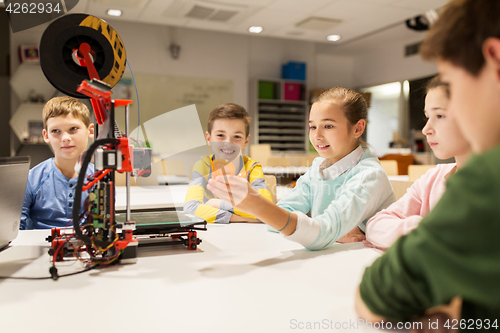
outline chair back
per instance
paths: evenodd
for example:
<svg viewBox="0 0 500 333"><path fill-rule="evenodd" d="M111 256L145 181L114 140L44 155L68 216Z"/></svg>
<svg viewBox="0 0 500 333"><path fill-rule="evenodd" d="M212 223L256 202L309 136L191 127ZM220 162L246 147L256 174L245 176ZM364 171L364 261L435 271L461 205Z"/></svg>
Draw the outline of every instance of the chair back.
<svg viewBox="0 0 500 333"><path fill-rule="evenodd" d="M393 176L398 175L398 162L395 160L380 160L380 163L386 172L388 176Z"/></svg>
<svg viewBox="0 0 500 333"><path fill-rule="evenodd" d="M311 167L313 162L316 157L318 157L320 156L316 154L310 154L301 158L301 165L299 166Z"/></svg>
<svg viewBox="0 0 500 333"><path fill-rule="evenodd" d="M409 179L410 181L414 181L421 177L424 174L430 169L435 167L437 165L410 165L408 169L408 173Z"/></svg>
<svg viewBox="0 0 500 333"><path fill-rule="evenodd" d="M411 181L391 180L390 181L391 185L395 193L396 199L397 200L399 200L405 193L406 195L407 189L414 183Z"/></svg>
<svg viewBox="0 0 500 333"><path fill-rule="evenodd" d="M275 176L273 175L264 175L264 177L265 183L271 194L272 202L275 203L277 202L276 194L277 180Z"/></svg>
<svg viewBox="0 0 500 333"><path fill-rule="evenodd" d="M268 166L268 158L272 156L271 149L271 145L269 144L254 144L250 145L250 157L255 160L261 163L262 166Z"/></svg>
<svg viewBox="0 0 500 333"><path fill-rule="evenodd" d="M413 164L414 162L414 156L411 154L406 155L394 154L389 154L379 158L380 161L385 160L394 160L398 162L398 175L408 175L408 166Z"/></svg>
<svg viewBox="0 0 500 333"><path fill-rule="evenodd" d="M269 157L267 160L267 166L274 167L287 167L291 166L291 161L289 157L277 157L272 156L274 157Z"/></svg>

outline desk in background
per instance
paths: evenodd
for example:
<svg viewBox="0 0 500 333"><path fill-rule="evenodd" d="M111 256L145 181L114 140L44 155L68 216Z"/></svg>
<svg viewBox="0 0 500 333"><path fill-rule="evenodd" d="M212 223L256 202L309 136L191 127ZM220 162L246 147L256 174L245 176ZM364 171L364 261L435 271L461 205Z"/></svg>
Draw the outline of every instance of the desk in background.
<svg viewBox="0 0 500 333"><path fill-rule="evenodd" d="M344 323L357 322L354 306L354 295L365 268L380 255L381 251L363 247L362 243L336 244L324 251L306 251L299 244L285 240L280 234L268 232L264 224L240 224L218 225L210 224L207 231L198 234L203 241L197 251L188 251L182 246L140 248L137 264L118 265L61 278L57 281L47 280L0 280L0 312L2 332L56 332L67 331L75 333L92 331L107 332L190 332L241 332L281 333L303 331L293 324L312 322ZM0 275L21 276L47 276L49 267L48 244L44 240L48 234L47 230L21 231L11 247L0 253ZM81 264L77 262L64 267L59 265L59 274L80 270ZM355 332L365 332L364 326L360 326ZM324 331L340 331L333 326Z"/></svg>
<svg viewBox="0 0 500 333"><path fill-rule="evenodd" d="M295 181L301 176L306 173L309 167L303 166L299 167L289 166L287 167L278 166L274 167L263 167L264 174L272 175L276 176L277 184L283 186L295 186Z"/></svg>
<svg viewBox="0 0 500 333"><path fill-rule="evenodd" d="M306 173L309 168L304 166L298 167L289 166L287 167L281 167L277 166L279 167L263 167L263 170L264 174L269 174L274 175L277 177L283 176L288 177L297 177L297 178Z"/></svg>
<svg viewBox="0 0 500 333"><path fill-rule="evenodd" d="M388 176L389 180L392 181L409 181L409 176L407 175L394 175L392 176Z"/></svg>

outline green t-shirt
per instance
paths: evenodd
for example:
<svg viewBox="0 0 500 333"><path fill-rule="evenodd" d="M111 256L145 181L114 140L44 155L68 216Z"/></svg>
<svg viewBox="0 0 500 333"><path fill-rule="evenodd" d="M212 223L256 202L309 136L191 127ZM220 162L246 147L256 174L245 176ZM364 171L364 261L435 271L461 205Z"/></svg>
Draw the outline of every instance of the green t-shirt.
<svg viewBox="0 0 500 333"><path fill-rule="evenodd" d="M447 189L439 202L427 217L423 219L415 230L397 240L387 252L366 269L360 287L361 296L364 302L373 313L383 316L393 321L406 321L434 306L447 303L455 296L461 296L465 302L462 311L462 319L489 319L492 324L496 318L500 330L500 241L498 237L500 233L500 146L488 152L471 158L467 164L447 181Z"/></svg>

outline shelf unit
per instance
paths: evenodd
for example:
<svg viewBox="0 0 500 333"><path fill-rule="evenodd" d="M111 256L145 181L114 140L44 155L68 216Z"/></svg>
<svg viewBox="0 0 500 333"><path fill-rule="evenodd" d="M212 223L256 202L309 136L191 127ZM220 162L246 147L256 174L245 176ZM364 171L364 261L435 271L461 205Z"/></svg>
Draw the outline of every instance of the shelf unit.
<svg viewBox="0 0 500 333"><path fill-rule="evenodd" d="M39 64L21 64L14 73L10 81L11 88L19 99L20 103L11 117L10 122L11 127L21 143L23 143L23 132L27 129L30 121L42 121L42 111L45 104L54 94L56 90L46 79ZM39 103L29 102L30 94L34 94L43 99Z"/></svg>
<svg viewBox="0 0 500 333"><path fill-rule="evenodd" d="M55 93L56 89L47 81L39 64L22 63L17 68L11 78L10 83L12 90L17 98L16 102L12 103L13 111L9 123L20 144L11 149L11 153L18 156L23 155L27 155L31 157L31 167L48 158L54 156L49 146L44 143L38 143L41 137L42 133L38 133L36 142L27 142L24 140L28 130L30 122L42 122L42 111L45 104ZM39 102L31 102L30 98L37 97L41 99Z"/></svg>
<svg viewBox="0 0 500 333"><path fill-rule="evenodd" d="M273 152L278 153L305 153L307 150L308 135L307 126L308 107L307 88L305 81L273 79L260 79L256 81L257 100L255 128L258 144L270 144Z"/></svg>

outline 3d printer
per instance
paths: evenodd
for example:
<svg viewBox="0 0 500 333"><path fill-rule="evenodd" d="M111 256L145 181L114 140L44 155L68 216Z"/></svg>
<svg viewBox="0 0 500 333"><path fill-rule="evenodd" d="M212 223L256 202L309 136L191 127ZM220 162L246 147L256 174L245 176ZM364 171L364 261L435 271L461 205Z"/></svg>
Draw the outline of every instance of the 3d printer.
<svg viewBox="0 0 500 333"><path fill-rule="evenodd" d="M194 250L201 241L197 236L197 230L206 230L206 221L198 220L173 223L160 223L162 216L151 214L140 225L133 221L130 206L130 175L146 176L150 173L151 163L151 148L134 148L129 139L129 106L132 100L113 100L111 89L120 79L125 71L126 61L125 48L121 39L114 29L101 19L87 14L71 14L62 17L51 23L45 31L40 41L40 61L43 72L50 83L57 89L67 95L78 98L89 98L96 117L96 139L85 154L80 168L76 190L72 218L73 229L53 229L47 240L52 244L49 253L52 257L53 265L50 271L53 278L57 278L56 262L61 261L68 256L73 256L88 265L107 265L114 262L134 261L137 256L138 241L134 234L153 234L172 238ZM115 202L115 172L126 173L126 193L127 205L125 221L116 221ZM125 106L125 132L121 133L115 121L115 107ZM86 170L94 155L95 173L86 178ZM84 204L83 214L80 214L82 191L88 191L89 195Z"/></svg>

